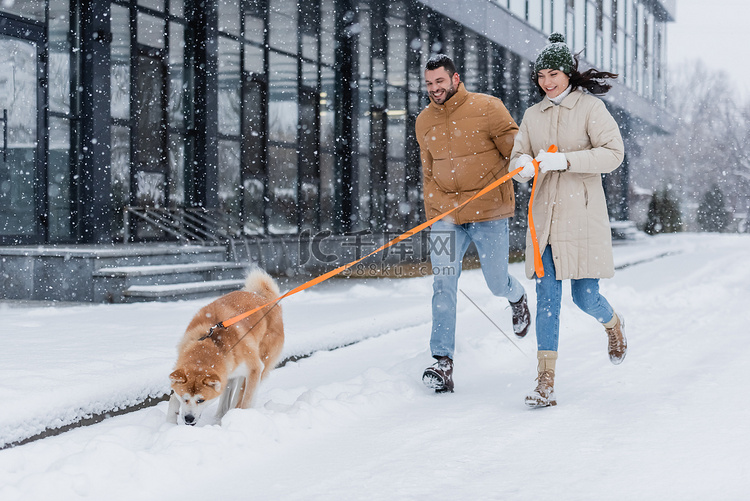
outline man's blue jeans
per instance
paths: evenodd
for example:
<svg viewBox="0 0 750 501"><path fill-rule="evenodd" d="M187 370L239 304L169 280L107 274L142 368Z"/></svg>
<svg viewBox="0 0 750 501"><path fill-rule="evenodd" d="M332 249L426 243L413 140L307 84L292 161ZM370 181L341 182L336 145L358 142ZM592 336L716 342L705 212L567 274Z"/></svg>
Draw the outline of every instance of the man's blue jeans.
<svg viewBox="0 0 750 501"><path fill-rule="evenodd" d="M551 246L547 246L543 252L542 259L544 270L544 277L540 278L536 277L537 306L536 323L536 330L538 350L543 351L558 351L559 323L562 295L562 281L555 279L555 269ZM600 323L606 323L613 318L614 312L607 300L599 293L599 279L571 279L571 290L573 301L581 310L597 319Z"/></svg>
<svg viewBox="0 0 750 501"><path fill-rule="evenodd" d="M518 302L523 296L525 292L520 282L508 274L509 234L508 219L490 221L458 225L442 220L432 224L430 235L430 251L433 276L432 329L430 347L433 356L447 356L453 358L455 345L456 308L458 283L463 257L471 242L475 243L479 256L482 270L486 283L494 295L508 298L511 302Z"/></svg>

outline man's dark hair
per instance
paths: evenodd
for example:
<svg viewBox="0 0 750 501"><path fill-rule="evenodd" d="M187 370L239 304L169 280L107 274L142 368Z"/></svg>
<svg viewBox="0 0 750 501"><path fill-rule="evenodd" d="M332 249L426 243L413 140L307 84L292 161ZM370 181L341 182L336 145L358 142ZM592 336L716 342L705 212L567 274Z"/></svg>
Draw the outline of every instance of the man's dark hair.
<svg viewBox="0 0 750 501"><path fill-rule="evenodd" d="M425 68L430 71L435 70L441 67L445 68L451 78L457 71L455 65L450 57L444 54L437 54L430 57L427 62Z"/></svg>

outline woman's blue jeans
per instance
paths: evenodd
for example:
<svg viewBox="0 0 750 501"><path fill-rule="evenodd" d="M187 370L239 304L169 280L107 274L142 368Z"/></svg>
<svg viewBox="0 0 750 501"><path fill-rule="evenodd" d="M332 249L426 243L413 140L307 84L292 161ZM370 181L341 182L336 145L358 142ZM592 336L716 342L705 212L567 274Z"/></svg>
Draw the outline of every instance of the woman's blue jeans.
<svg viewBox="0 0 750 501"><path fill-rule="evenodd" d="M536 330L538 350L558 351L559 322L562 294L562 281L556 279L551 246L547 246L543 252L542 259L544 270L544 277L540 278L536 277L537 308L536 321ZM613 318L614 312L607 300L599 293L599 279L571 279L571 289L573 301L581 310L597 319L600 323L606 323Z"/></svg>
<svg viewBox="0 0 750 501"><path fill-rule="evenodd" d="M485 280L492 294L508 298L511 302L518 302L523 296L525 292L520 282L508 273L509 234L508 219L497 220L457 225L441 219L432 225L430 235L430 251L432 270L434 276L432 306L432 329L430 345L432 355L453 357L455 346L456 308L458 283L463 257L472 241L476 246Z"/></svg>

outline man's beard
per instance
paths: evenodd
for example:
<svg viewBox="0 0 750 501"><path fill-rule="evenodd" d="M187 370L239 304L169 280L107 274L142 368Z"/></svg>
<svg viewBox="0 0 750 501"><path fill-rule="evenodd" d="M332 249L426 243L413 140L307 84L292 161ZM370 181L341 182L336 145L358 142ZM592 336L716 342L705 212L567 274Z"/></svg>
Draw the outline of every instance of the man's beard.
<svg viewBox="0 0 750 501"><path fill-rule="evenodd" d="M457 87L452 85L447 89L445 91L445 96L446 96L443 102L441 103L437 103L433 96L433 101L437 104L444 104L451 98L455 95L457 91Z"/></svg>

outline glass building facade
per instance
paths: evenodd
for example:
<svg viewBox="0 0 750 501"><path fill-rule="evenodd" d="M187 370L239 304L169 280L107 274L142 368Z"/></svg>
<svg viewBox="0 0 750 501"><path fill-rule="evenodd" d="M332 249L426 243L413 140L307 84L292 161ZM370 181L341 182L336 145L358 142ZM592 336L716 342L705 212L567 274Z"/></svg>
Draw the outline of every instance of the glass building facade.
<svg viewBox="0 0 750 501"><path fill-rule="evenodd" d="M467 89L501 97L517 121L539 97L531 82L531 62L551 31L561 31L584 63L622 76L607 101L627 138L644 127L668 132L668 121L661 115L665 102L666 24L673 19L674 0L476 0L455 5L429 0L117 0L17 0L0 4L0 96L3 143L0 167L0 244L112 243L126 238L157 239L166 235L147 227L125 228L126 208L205 209L228 216L250 238L324 231L340 234L362 231L387 232L409 228L422 220L421 173L414 131L415 118L428 102L423 83L423 68L429 55L440 51L453 57ZM607 183L609 191L627 190L627 171ZM627 196L615 200L614 217L627 217Z"/></svg>

